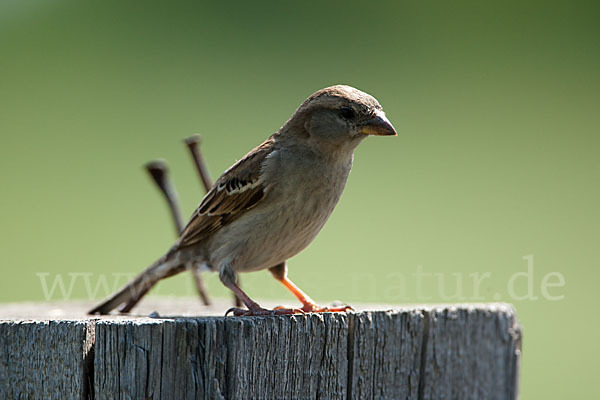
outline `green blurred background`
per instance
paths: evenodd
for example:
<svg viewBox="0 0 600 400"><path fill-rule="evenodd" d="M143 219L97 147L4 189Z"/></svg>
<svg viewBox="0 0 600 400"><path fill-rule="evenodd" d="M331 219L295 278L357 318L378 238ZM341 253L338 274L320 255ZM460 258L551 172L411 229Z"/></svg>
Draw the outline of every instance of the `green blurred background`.
<svg viewBox="0 0 600 400"><path fill-rule="evenodd" d="M600 6L595 1L501 1L305 2L228 2L36 1L0 1L0 162L1 172L0 243L3 277L0 283L0 302L45 300L40 272L50 282L61 276L68 287L74 274L92 273L92 283L105 274L111 283L115 273L139 271L164 252L174 240L170 218L161 199L141 166L151 158L167 158L187 216L204 195L180 138L198 132L204 136L203 149L214 177L277 129L311 92L334 83L347 83L376 95L399 132L398 138L370 138L359 147L347 189L333 217L313 245L290 262L290 277L319 301L406 303L484 301L507 301L515 305L524 328L523 399L598 398L598 307L600 170L599 135ZM289 294L265 272L242 276L251 297L293 300ZM155 293L194 295L192 281L186 273L160 285ZM83 299L90 297L83 280L76 278L68 298ZM212 295L227 296L215 275L206 278ZM529 255L533 256L532 274L514 279L514 293L508 289L514 273L527 272ZM470 273L487 274L477 294ZM439 274L425 277L420 289L417 272ZM59 301L63 296L58 289L49 298ZM543 280L556 285L542 291Z"/></svg>

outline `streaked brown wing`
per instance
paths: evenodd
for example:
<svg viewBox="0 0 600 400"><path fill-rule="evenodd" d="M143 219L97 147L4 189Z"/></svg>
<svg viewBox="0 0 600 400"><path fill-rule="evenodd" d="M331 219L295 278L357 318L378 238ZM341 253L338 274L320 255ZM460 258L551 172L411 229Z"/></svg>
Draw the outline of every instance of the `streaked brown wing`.
<svg viewBox="0 0 600 400"><path fill-rule="evenodd" d="M185 247L200 242L211 234L240 216L260 202L264 197L267 186L261 179L260 173L262 164L267 156L272 152L274 145L274 139L270 138L251 151L244 157L223 173L206 195L192 216L182 233L178 243L178 247Z"/></svg>

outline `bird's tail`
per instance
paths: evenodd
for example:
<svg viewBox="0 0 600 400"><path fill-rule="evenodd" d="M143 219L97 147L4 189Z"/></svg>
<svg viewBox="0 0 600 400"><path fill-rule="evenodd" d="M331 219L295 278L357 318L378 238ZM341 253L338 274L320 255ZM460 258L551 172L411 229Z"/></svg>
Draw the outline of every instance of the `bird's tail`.
<svg viewBox="0 0 600 400"><path fill-rule="evenodd" d="M112 310L123 304L123 307L119 310L125 314L130 311L153 286L160 280L177 274L185 269L185 265L171 258L172 253L169 252L146 269L112 296L99 305L89 311L89 314L107 314Z"/></svg>

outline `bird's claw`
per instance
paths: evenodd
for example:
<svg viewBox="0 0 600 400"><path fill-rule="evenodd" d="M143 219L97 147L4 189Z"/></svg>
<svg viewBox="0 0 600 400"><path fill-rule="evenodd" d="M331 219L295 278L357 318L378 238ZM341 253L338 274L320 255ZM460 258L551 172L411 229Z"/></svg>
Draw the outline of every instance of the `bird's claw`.
<svg viewBox="0 0 600 400"><path fill-rule="evenodd" d="M300 308L292 308L281 306L276 306L278 307L274 307L273 311L275 311L278 315L299 314L305 314L304 310Z"/></svg>
<svg viewBox="0 0 600 400"><path fill-rule="evenodd" d="M354 308L348 305L342 306L337 306L325 307L319 306L313 303L307 303L301 308L290 308L282 306L277 306L272 310L260 308L248 309L243 309L235 307L231 308L226 311L225 316L229 315L230 313L234 316L265 316L288 315L299 314L314 313L337 312L341 312L354 311Z"/></svg>
<svg viewBox="0 0 600 400"><path fill-rule="evenodd" d="M343 306L327 307L318 306L318 305L310 303L306 303L302 308L303 311L309 313L339 312L355 311L354 308L348 305Z"/></svg>

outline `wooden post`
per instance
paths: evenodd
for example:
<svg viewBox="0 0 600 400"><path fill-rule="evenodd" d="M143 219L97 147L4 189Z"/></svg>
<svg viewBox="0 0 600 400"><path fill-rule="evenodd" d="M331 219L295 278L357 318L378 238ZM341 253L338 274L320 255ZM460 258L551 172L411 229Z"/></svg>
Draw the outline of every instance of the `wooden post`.
<svg viewBox="0 0 600 400"><path fill-rule="evenodd" d="M118 317L44 320L0 319L0 398L92 399L290 399L517 399L518 391L521 333L513 308L505 304L470 304L441 306L418 306L382 311L367 311L345 314L316 314L270 317Z"/></svg>

